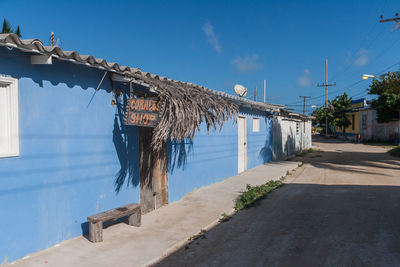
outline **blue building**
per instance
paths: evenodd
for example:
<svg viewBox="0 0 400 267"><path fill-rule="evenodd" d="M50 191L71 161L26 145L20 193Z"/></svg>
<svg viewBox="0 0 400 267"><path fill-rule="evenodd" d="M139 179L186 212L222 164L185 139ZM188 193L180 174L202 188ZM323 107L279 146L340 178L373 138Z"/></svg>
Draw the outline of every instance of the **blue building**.
<svg viewBox="0 0 400 267"><path fill-rule="evenodd" d="M131 73L161 82L178 82L89 56L82 56L75 52L64 51L57 47L46 47L38 40L20 40L15 34L0 34L0 218L0 262L12 261L87 232L87 216L127 204L143 202L143 191L141 200L140 145L140 127L124 125L121 107L125 102L116 92L129 92L129 84L124 81L125 73ZM274 119L283 116L294 123L310 124L308 118L294 113L286 114L283 106L255 102L205 88L205 90L237 104L239 108L238 116L227 121L220 130L207 130L203 123L194 138L179 142L168 142L168 173L155 188L157 196L146 211L180 199L195 188L211 184L270 161L274 158L274 149L285 149L281 143L286 132L282 130L278 147L274 142ZM146 92L146 83L135 81L135 90Z"/></svg>

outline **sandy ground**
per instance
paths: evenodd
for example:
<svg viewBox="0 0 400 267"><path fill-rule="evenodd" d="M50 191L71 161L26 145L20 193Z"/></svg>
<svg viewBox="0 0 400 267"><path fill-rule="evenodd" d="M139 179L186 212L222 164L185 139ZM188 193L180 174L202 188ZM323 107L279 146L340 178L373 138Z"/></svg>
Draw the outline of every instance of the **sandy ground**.
<svg viewBox="0 0 400 267"><path fill-rule="evenodd" d="M237 213L229 221L219 224L191 243L186 245L157 264L157 266L400 266L400 159L390 156L383 147L344 143L332 140L328 141L316 140L315 144L325 151L311 153L302 158L305 163L288 177L284 186L276 190L252 207Z"/></svg>

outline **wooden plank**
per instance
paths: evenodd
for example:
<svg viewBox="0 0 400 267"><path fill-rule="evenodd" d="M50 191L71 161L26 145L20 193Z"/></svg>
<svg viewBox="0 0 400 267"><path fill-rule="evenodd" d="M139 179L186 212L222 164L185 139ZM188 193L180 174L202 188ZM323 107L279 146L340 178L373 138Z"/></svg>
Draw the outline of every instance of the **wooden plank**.
<svg viewBox="0 0 400 267"><path fill-rule="evenodd" d="M164 168L165 168L164 164L167 164L166 160L159 157L157 160L156 165L153 170L153 190L155 193L155 208L158 208L167 204L168 204L168 177L167 173Z"/></svg>
<svg viewBox="0 0 400 267"><path fill-rule="evenodd" d="M134 203L132 204L127 205L111 210L107 211L87 217L88 221L92 223L96 223L100 221L106 221L119 218L141 212L141 209L139 204Z"/></svg>
<svg viewBox="0 0 400 267"><path fill-rule="evenodd" d="M129 125L145 127L156 127L158 123L159 118L159 114L161 106L161 102L157 98L149 97L142 98L140 97L136 98L130 97L128 100L126 107L125 119L125 125Z"/></svg>

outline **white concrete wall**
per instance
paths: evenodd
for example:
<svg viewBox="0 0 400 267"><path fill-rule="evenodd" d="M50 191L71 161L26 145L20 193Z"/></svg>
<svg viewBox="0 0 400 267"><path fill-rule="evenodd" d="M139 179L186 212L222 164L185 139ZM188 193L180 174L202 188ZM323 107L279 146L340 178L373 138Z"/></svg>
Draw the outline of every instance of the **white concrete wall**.
<svg viewBox="0 0 400 267"><path fill-rule="evenodd" d="M274 116L273 125L273 158L276 160L282 160L311 147L312 146L311 131L311 120L304 121L296 120L288 118L281 116Z"/></svg>
<svg viewBox="0 0 400 267"><path fill-rule="evenodd" d="M376 120L377 115L376 110L372 109L367 109L359 112L359 129L362 141L376 140L379 141L390 141L395 142L398 140L399 132L399 121L394 121L386 123L378 123Z"/></svg>

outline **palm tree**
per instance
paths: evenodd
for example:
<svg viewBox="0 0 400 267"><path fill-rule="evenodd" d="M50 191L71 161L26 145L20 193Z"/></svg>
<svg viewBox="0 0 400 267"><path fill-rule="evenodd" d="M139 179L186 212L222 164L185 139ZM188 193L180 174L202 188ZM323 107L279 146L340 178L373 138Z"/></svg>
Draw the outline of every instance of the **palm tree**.
<svg viewBox="0 0 400 267"><path fill-rule="evenodd" d="M6 19L4 19L3 24L2 30L1 33L15 33L18 37L22 37L19 25L18 25L16 30L14 32L12 26Z"/></svg>
<svg viewBox="0 0 400 267"><path fill-rule="evenodd" d="M20 28L18 24L16 31L15 29L15 33L18 37L22 37L21 33L20 32Z"/></svg>

